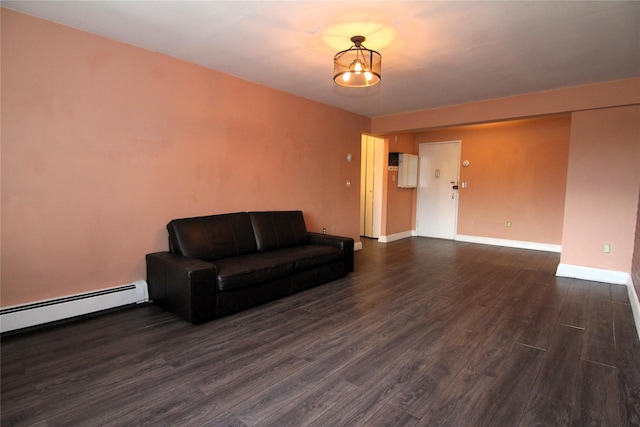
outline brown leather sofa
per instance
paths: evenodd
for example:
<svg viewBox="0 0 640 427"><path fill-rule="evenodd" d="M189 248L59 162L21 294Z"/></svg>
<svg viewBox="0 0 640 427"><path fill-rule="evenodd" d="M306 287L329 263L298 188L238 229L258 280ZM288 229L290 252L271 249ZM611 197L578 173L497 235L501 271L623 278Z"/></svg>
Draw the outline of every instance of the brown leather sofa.
<svg viewBox="0 0 640 427"><path fill-rule="evenodd" d="M173 312L182 318L195 324L226 315L334 280L353 271L354 239L311 232L307 231L302 211L272 211L268 212L243 212L172 220L167 226L169 234L169 251L147 254L147 277L150 299L155 303Z"/></svg>

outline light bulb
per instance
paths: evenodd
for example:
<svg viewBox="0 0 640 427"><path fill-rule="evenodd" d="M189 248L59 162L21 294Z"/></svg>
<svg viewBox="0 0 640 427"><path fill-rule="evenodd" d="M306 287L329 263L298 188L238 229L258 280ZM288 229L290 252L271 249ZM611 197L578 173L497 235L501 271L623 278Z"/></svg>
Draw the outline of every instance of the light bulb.
<svg viewBox="0 0 640 427"><path fill-rule="evenodd" d="M356 59L354 62L354 66L353 68L356 73L357 74L358 74L363 71L362 63L361 63L359 59Z"/></svg>
<svg viewBox="0 0 640 427"><path fill-rule="evenodd" d="M372 80L373 76L371 72L365 72L365 77L367 81L368 81Z"/></svg>
<svg viewBox="0 0 640 427"><path fill-rule="evenodd" d="M342 78L344 82L348 82L350 79L351 73L349 72L347 72L342 75Z"/></svg>

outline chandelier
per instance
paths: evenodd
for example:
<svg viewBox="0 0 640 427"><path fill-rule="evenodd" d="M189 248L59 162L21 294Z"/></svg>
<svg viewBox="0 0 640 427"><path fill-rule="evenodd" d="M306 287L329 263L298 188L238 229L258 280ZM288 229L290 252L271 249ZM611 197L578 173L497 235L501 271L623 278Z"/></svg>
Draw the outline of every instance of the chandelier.
<svg viewBox="0 0 640 427"><path fill-rule="evenodd" d="M339 52L334 57L334 82L340 86L349 87L367 87L375 85L381 81L381 56L378 52L368 49L362 44L365 40L365 36L353 36L350 40L354 43L349 49Z"/></svg>

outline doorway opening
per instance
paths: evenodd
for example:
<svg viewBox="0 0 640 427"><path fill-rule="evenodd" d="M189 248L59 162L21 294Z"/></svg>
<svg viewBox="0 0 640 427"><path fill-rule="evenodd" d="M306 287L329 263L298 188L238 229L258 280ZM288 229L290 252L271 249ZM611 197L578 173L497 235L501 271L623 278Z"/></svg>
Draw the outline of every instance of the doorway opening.
<svg viewBox="0 0 640 427"><path fill-rule="evenodd" d="M368 135L363 134L361 138L361 176L360 209L360 236L377 239L381 236L382 222L383 196L383 183L385 160L385 140Z"/></svg>

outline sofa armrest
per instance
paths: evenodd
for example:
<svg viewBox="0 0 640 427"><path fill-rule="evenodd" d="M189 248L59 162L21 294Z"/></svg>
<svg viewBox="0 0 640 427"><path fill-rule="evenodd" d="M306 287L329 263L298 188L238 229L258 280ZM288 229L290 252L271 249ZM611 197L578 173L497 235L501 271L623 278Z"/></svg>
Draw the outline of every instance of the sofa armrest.
<svg viewBox="0 0 640 427"><path fill-rule="evenodd" d="M216 288L215 284L217 273L216 267L212 264L201 260L167 252L146 254L147 272L147 278L150 299L159 305L168 309L189 322L196 324L216 317Z"/></svg>
<svg viewBox="0 0 640 427"><path fill-rule="evenodd" d="M354 240L351 238L325 234L314 232L309 232L309 242L312 244L333 246L343 250L344 254L345 273L354 272Z"/></svg>

